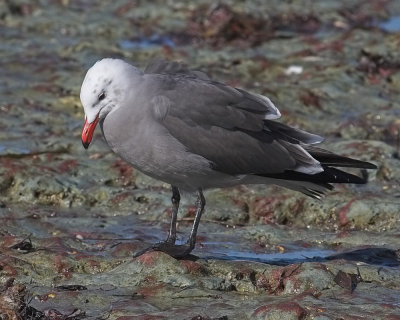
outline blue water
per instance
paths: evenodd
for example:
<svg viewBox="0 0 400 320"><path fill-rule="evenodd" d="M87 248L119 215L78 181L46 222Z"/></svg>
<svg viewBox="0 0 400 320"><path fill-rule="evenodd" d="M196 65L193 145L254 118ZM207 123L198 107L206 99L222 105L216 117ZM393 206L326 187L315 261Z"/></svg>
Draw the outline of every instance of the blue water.
<svg viewBox="0 0 400 320"><path fill-rule="evenodd" d="M389 20L379 23L378 26L385 31L390 32L400 32L400 16L394 16L389 19Z"/></svg>
<svg viewBox="0 0 400 320"><path fill-rule="evenodd" d="M234 249L230 249L229 246L221 246L221 250L214 248L207 250L207 254L203 256L199 251L193 253L198 254L201 258L208 259L233 260L242 260L266 263L276 265L285 265L304 262L308 262L325 261L327 257L332 255L336 252L332 250L313 248L307 249L303 249L281 253L255 253L250 251L239 251ZM235 243L231 245L235 248Z"/></svg>
<svg viewBox="0 0 400 320"><path fill-rule="evenodd" d="M31 150L27 148L20 147L16 145L0 145L0 154L3 155L13 155L15 154L19 155L24 154L28 154L33 150Z"/></svg>
<svg viewBox="0 0 400 320"><path fill-rule="evenodd" d="M155 34L148 37L140 37L136 39L128 40L123 40L119 41L119 46L123 49L127 50L148 49L153 47L162 46L168 46L174 48L175 44L172 39L167 36L163 36Z"/></svg>

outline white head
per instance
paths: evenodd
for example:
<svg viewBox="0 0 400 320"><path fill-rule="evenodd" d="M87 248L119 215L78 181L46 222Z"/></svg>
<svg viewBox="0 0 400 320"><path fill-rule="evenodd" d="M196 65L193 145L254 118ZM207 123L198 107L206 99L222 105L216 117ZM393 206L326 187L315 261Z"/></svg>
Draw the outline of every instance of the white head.
<svg viewBox="0 0 400 320"><path fill-rule="evenodd" d="M87 72L81 87L80 97L87 119L89 123L93 122L98 115L100 119L105 117L118 103L122 99L124 94L128 88L132 74L138 75L142 73L139 70L122 60L118 59L105 58L95 63Z"/></svg>
<svg viewBox="0 0 400 320"><path fill-rule="evenodd" d="M141 71L120 59L105 58L97 62L88 70L81 87L80 97L85 113L86 118L84 127L82 131L82 142L86 149L89 145L95 128L99 120L104 119L108 113L119 106L129 93L135 76L142 75Z"/></svg>

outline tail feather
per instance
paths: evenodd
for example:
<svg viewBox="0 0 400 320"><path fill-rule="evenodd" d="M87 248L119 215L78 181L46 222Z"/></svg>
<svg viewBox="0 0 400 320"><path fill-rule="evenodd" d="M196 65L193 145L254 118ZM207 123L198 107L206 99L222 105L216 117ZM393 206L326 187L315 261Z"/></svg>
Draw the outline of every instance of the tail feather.
<svg viewBox="0 0 400 320"><path fill-rule="evenodd" d="M374 169L378 168L374 164L337 155L326 150L309 146L303 146L313 158L319 161L324 171L314 174L309 174L292 170L288 170L282 173L268 174L258 174L258 176L275 179L276 183L277 184L287 188L299 191L311 197L320 199L327 190L332 190L333 186L329 183L340 183L363 184L367 183L367 175L362 173L362 177L343 171L334 167L335 166L339 167L360 168L364 171L367 171L364 169Z"/></svg>
<svg viewBox="0 0 400 320"><path fill-rule="evenodd" d="M317 183L306 181L294 181L275 179L271 181L277 185L293 190L301 192L306 195L313 198L317 199L321 199L325 194L329 190L333 190L333 186L327 183Z"/></svg>

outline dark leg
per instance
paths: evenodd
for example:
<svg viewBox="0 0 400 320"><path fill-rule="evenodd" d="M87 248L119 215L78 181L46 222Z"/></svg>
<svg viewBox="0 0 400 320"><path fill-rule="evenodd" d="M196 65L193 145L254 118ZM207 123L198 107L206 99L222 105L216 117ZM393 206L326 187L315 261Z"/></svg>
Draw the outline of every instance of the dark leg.
<svg viewBox="0 0 400 320"><path fill-rule="evenodd" d="M196 203L197 208L195 217L191 232L188 240L186 244L182 245L175 245L176 231L176 215L173 214L171 218L171 226L170 230L169 235L166 241L157 243L153 245L151 249L164 252L176 258L180 258L189 255L195 246L197 230L199 225L201 216L204 210L205 204L205 199L200 188L197 193L198 197ZM174 204L174 209L178 206ZM173 199L174 197L174 188L173 190Z"/></svg>
<svg viewBox="0 0 400 320"><path fill-rule="evenodd" d="M172 186L172 195L171 200L172 204L172 208L169 233L166 240L157 243L148 248L145 249L135 254L134 257L138 257L146 252L154 250L163 251L173 256L174 255L168 252L175 247L176 237L176 228L177 216L179 208L180 198L180 194L179 190L176 186Z"/></svg>
<svg viewBox="0 0 400 320"><path fill-rule="evenodd" d="M202 214L204 210L205 204L205 199L201 189L200 188L197 193L198 197L196 203L196 213L194 221L190 235L188 240L187 243L189 246L191 251L194 249L196 241L196 237L198 228Z"/></svg>
<svg viewBox="0 0 400 320"><path fill-rule="evenodd" d="M178 210L179 210L180 196L179 190L176 186L172 186L172 196L171 200L172 204L172 210L171 215L170 228L168 236L166 242L170 243L175 244L176 240L176 226Z"/></svg>

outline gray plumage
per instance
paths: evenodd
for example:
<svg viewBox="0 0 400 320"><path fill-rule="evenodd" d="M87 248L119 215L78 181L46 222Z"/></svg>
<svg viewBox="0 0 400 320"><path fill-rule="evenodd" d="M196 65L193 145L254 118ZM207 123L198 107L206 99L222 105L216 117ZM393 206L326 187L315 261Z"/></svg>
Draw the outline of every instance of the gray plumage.
<svg viewBox="0 0 400 320"><path fill-rule="evenodd" d="M81 98L87 114L91 112L85 104L85 100L90 93L105 91L113 106L100 122L104 137L113 151L144 173L183 189L194 190L215 187L221 187L244 183L273 183L293 189L318 198L331 182L343 182L362 183L361 179L346 173L341 174L348 178L335 181L331 174L322 174L329 171L328 166L338 166L374 168L372 164L339 156L311 145L322 141L322 137L286 125L274 120L280 117L279 111L267 97L231 87L222 83L212 80L202 72L192 71L177 62L154 61L147 66L144 73L120 60L105 59L95 64L90 70L82 86ZM310 194L309 190L313 190L317 193Z"/></svg>
<svg viewBox="0 0 400 320"><path fill-rule="evenodd" d="M100 123L104 138L113 151L139 170L148 175L172 185L172 205L170 229L166 240L153 245L150 249L163 251L175 257L184 257L192 251L195 245L197 231L206 202L202 190L206 188L233 186L239 184L274 184L299 191L311 197L318 198L327 190L333 188L330 183L366 183L365 179L345 172L334 167L376 168L373 164L340 156L314 146L323 140L320 136L297 129L276 121L281 115L269 98L211 80L205 73L190 70L181 64L174 62L155 61L147 66L144 72L118 59L103 59L95 64L87 73L81 88L81 98L86 117L82 133L82 143L85 148L89 147L96 124ZM188 241L182 245L176 244L176 225L181 189L197 192L196 213Z"/></svg>

